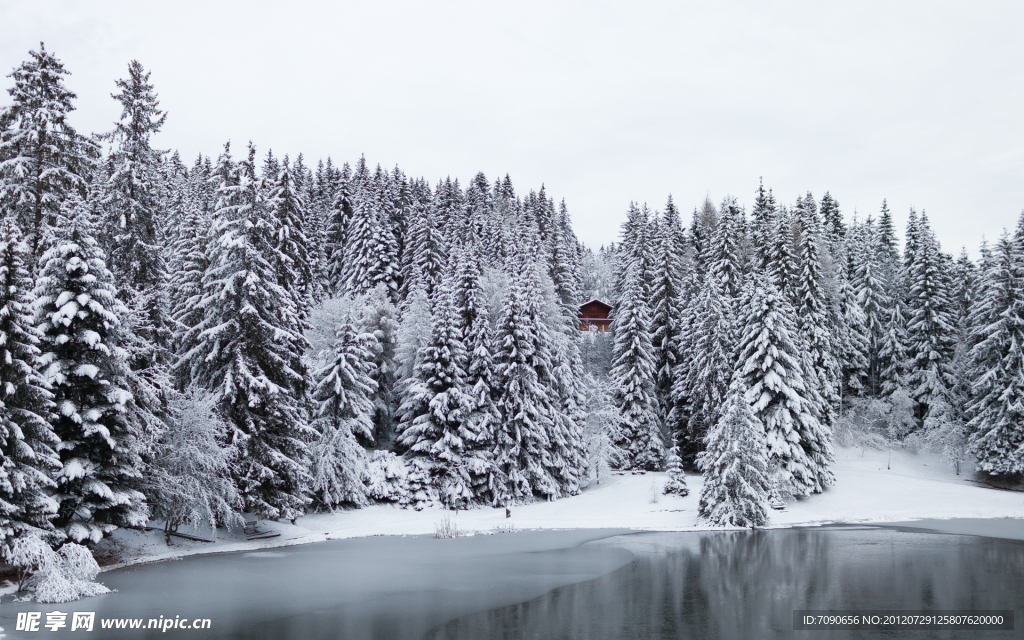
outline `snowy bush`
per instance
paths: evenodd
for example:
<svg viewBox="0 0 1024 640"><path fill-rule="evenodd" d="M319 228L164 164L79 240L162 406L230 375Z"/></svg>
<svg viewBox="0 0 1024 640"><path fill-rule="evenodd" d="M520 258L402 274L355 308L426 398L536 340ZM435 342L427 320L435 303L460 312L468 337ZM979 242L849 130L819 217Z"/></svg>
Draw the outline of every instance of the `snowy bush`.
<svg viewBox="0 0 1024 640"><path fill-rule="evenodd" d="M833 432L836 443L845 446L868 447L878 449L884 449L896 442L901 442L912 432L916 425L913 413L914 404L908 393L900 388L887 398L852 398L844 409L842 417L836 422Z"/></svg>
<svg viewBox="0 0 1024 640"><path fill-rule="evenodd" d="M54 552L48 544L36 536L29 535L17 538L5 554L4 560L15 568L17 574L19 591L24 591L28 584L29 579L37 572L52 562Z"/></svg>
<svg viewBox="0 0 1024 640"><path fill-rule="evenodd" d="M73 543L67 543L58 550L38 575L38 581L35 586L35 599L41 603L60 603L73 601L82 598L110 593L110 589L93 581L99 572L99 567L91 553L86 547Z"/></svg>
<svg viewBox="0 0 1024 640"><path fill-rule="evenodd" d="M99 572L99 567L88 548L74 543L65 543L57 552L37 537L27 536L15 541L5 559L18 570L19 590L32 589L36 600L41 603L58 603L69 602L80 598L110 593L109 588L93 581Z"/></svg>
<svg viewBox="0 0 1024 640"><path fill-rule="evenodd" d="M966 426L953 415L953 409L943 400L937 400L930 406L929 415L925 420L923 429L913 434L907 439L908 443L934 453L941 455L944 460L953 466L959 476L962 464L968 456L968 440Z"/></svg>
<svg viewBox="0 0 1024 640"><path fill-rule="evenodd" d="M409 472L404 459L389 451L377 450L370 455L365 467L363 480L366 487L366 496L375 501L403 504L408 504L410 497L408 482Z"/></svg>
<svg viewBox="0 0 1024 640"><path fill-rule="evenodd" d="M229 428L215 413L216 397L193 387L170 402L171 423L160 445L161 454L155 458L152 465L149 492L153 519L165 521L165 532L174 532L181 526L194 527L207 526L215 531L217 525L229 526L242 523L240 512L241 500L230 473L230 464L236 452L234 448L222 446Z"/></svg>

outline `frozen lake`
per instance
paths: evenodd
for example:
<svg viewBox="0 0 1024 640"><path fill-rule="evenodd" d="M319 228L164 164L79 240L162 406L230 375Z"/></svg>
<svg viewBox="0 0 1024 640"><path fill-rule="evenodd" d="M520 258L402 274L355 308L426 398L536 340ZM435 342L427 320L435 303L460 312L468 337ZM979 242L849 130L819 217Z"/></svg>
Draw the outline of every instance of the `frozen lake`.
<svg viewBox="0 0 1024 640"><path fill-rule="evenodd" d="M281 640L424 638L440 639L517 638L772 638L809 637L1024 638L1024 541L867 527L828 528L745 532L629 533L619 530L533 531L445 540L428 537L378 537L335 541L256 552L205 555L100 574L103 582L119 593L62 605L2 604L0 622L10 637L163 638L249 638ZM860 633L792 630L794 609L1016 609L1016 631ZM96 611L96 630L85 635L75 631L20 633L14 631L17 612ZM160 618L210 618L208 630L101 630L101 618Z"/></svg>

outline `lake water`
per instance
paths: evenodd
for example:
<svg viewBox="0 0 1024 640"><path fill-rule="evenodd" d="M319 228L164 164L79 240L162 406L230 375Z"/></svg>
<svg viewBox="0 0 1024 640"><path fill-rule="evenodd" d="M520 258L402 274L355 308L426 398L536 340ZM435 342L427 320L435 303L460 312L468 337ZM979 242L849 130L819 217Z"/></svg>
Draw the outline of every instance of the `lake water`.
<svg viewBox="0 0 1024 640"><path fill-rule="evenodd" d="M500 638L560 639L689 638L1024 638L1024 541L872 528L836 527L746 532L649 533L591 530L530 532L441 540L425 537L381 537L335 541L256 552L207 555L101 574L101 580L119 593L61 605L9 604L0 605L0 622L10 637L157 638L244 638L281 640L427 638L434 640ZM1015 631L793 631L794 609L1016 610ZM96 611L96 618L210 618L211 629L155 631L96 630L23 633L13 632L18 611Z"/></svg>

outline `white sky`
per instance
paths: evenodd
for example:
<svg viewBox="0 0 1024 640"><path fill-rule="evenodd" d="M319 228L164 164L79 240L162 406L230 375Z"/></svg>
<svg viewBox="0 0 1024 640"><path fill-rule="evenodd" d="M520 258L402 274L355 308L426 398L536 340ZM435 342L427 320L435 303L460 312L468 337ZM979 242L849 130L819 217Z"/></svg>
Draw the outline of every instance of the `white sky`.
<svg viewBox="0 0 1024 640"><path fill-rule="evenodd" d="M435 181L447 174L465 183L480 169L491 179L509 173L520 194L545 182L549 194L567 201L578 236L592 247L615 239L631 199L660 208L670 192L686 215L709 194L716 203L729 192L750 208L760 175L786 204L810 189L818 199L829 189L847 215L876 213L885 196L902 230L909 207L925 208L946 250L957 254L962 244L975 256L982 235L994 240L1004 227L1013 227L1024 205L1024 2L871 1L836 2L422 2L187 2L0 0L0 71L12 70L42 39L72 73L67 85L79 95L72 123L83 133L108 130L120 113L109 95L133 57L147 67L169 117L156 145L180 150L189 164L198 152L214 156L229 138L238 150L251 138L261 153L272 147L277 154L304 152L310 165L329 155L338 163L360 157Z"/></svg>

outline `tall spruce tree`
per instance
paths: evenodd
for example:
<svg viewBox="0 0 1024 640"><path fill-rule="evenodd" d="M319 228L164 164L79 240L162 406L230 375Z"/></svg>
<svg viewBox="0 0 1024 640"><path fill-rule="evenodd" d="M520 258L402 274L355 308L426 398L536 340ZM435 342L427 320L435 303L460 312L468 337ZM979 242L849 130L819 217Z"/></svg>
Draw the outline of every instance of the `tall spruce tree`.
<svg viewBox="0 0 1024 640"><path fill-rule="evenodd" d="M28 249L12 216L0 218L0 555L9 559L12 543L23 536L45 534L54 530L50 521L57 513L57 503L49 496L56 485L50 476L62 466L56 450L59 441L51 426L55 408L46 382L39 371L40 335L32 321L32 282L26 267Z"/></svg>
<svg viewBox="0 0 1024 640"><path fill-rule="evenodd" d="M947 394L955 385L952 367L956 336L956 322L953 316L945 262L938 243L928 224L927 216L922 214L913 234L908 233L908 246L912 236L915 244L904 253L909 256L909 315L907 322L908 391L918 404L916 417L924 419L930 407L940 401L948 401Z"/></svg>
<svg viewBox="0 0 1024 640"><path fill-rule="evenodd" d="M730 386L720 420L706 436L706 448L698 458L698 465L705 475L699 503L699 514L708 524L737 527L760 527L767 524L769 483L764 426L752 411L747 399L748 391L740 375Z"/></svg>
<svg viewBox="0 0 1024 640"><path fill-rule="evenodd" d="M53 245L42 257L42 269L35 291L35 321L42 335L41 350L45 377L52 389L57 412L52 429L60 440L59 451L62 468L56 473L58 512L55 522L74 541L91 540L95 542L118 526L141 526L148 516L144 495L137 489L142 481L145 438L128 415L133 398L129 391L127 357L119 345L122 315L127 311L117 299L112 274L106 268L101 250L94 238L92 217L82 200L73 194L66 203Z"/></svg>
<svg viewBox="0 0 1024 640"><path fill-rule="evenodd" d="M623 468L632 469L660 470L664 461L664 448L657 417L657 401L654 388L656 360L651 339L650 312L645 299L640 260L634 259L627 264L621 297L611 326L614 336L613 361L610 375L616 386L615 403L619 411L621 441L614 443L626 453Z"/></svg>
<svg viewBox="0 0 1024 640"><path fill-rule="evenodd" d="M161 248L162 206L162 152L152 149L151 138L164 124L167 114L159 109L159 102L149 79L151 75L134 59L128 66L129 76L116 82L119 92L113 95L122 108L121 117L108 137L111 141L110 174L102 191L103 224L109 231L109 246L105 247L109 258L109 266L119 286L119 297L128 305L138 307L137 317L142 321L140 325L127 328L142 340L153 344L155 350L144 355L139 362L132 362L134 370L169 360L170 332L167 319L166 276L165 257Z"/></svg>
<svg viewBox="0 0 1024 640"><path fill-rule="evenodd" d="M84 197L86 193L86 177L99 150L96 144L77 133L68 120L76 95L64 85L63 76L70 75L61 62L40 43L39 51L29 51L29 58L8 75L15 83L8 91L14 103L0 110L0 207L16 216L29 248L29 269L34 276L39 273L38 261L44 248L44 241L56 225L62 202L72 192Z"/></svg>
<svg viewBox="0 0 1024 640"><path fill-rule="evenodd" d="M374 408L371 397L377 387L371 376L373 368L373 336L359 332L348 317L336 326L332 359L315 374L316 385L313 391L313 398L318 404L316 415L313 425L319 434L310 446L312 490L317 500L329 509L345 504L361 505L366 502L365 490L362 482L364 455L356 436L370 437L373 429L372 417Z"/></svg>
<svg viewBox="0 0 1024 640"><path fill-rule="evenodd" d="M403 429L399 442L409 459L420 458L422 468L429 469L431 482L436 488L442 505L449 508L474 498L473 483L473 472L480 473L482 469L472 469L465 455L468 448L475 439L469 428L468 418L471 403L466 391L466 370L467 357L461 324L452 289L446 283L435 295L431 341L424 347L416 373L419 380L425 410Z"/></svg>
<svg viewBox="0 0 1024 640"><path fill-rule="evenodd" d="M555 425L557 407L552 374L551 335L542 315L542 301L536 264L520 251L505 299L496 334L495 380L498 391L495 401L500 418L494 432L492 492L496 504L505 505L537 495L552 498L560 496L561 490L551 468L558 462L552 460L550 435Z"/></svg>
<svg viewBox="0 0 1024 640"><path fill-rule="evenodd" d="M804 360L800 353L793 308L769 279L760 276L746 289L744 306L745 318L743 334L738 347L737 369L747 387L747 398L755 415L764 424L769 462L773 468L773 488L776 499L787 493L799 496L819 492L835 482L831 467L833 457L829 429L818 421L804 372Z"/></svg>
<svg viewBox="0 0 1024 640"><path fill-rule="evenodd" d="M968 415L970 419L970 448L982 470L992 474L1011 474L1024 472L1024 215L1013 239L1004 234L985 263L981 284L981 294L978 304L971 317L973 329L970 341L973 345L970 353L972 386Z"/></svg>
<svg viewBox="0 0 1024 640"><path fill-rule="evenodd" d="M690 331L687 378L677 377L675 383L678 387L675 392L677 396L689 395L688 405L689 413L686 432L679 444L684 463L694 464L696 454L702 450L707 433L718 421L728 387L734 371L736 326L734 308L722 294L718 279L709 277L705 281L702 289L688 310Z"/></svg>
<svg viewBox="0 0 1024 640"><path fill-rule="evenodd" d="M219 190L210 264L204 276L204 298L198 303L203 319L185 335L186 343L193 345L178 365L189 370L192 379L215 393L221 413L233 428L231 441L240 451L232 472L247 509L265 517L296 519L309 501L308 442L315 434L308 425L302 402L310 381L300 356L306 347L293 297L279 285L275 265L278 261L274 221L255 171L255 150L250 146L248 158L235 166L229 156L221 160L225 172Z"/></svg>
<svg viewBox="0 0 1024 640"><path fill-rule="evenodd" d="M664 215L657 228L657 248L653 275L654 279L651 296L652 318L652 340L656 358L655 391L658 402L660 422L666 423L672 405L671 393L674 371L684 357L678 350L679 344L680 324L684 315L685 241L678 211L670 196L666 205Z"/></svg>

